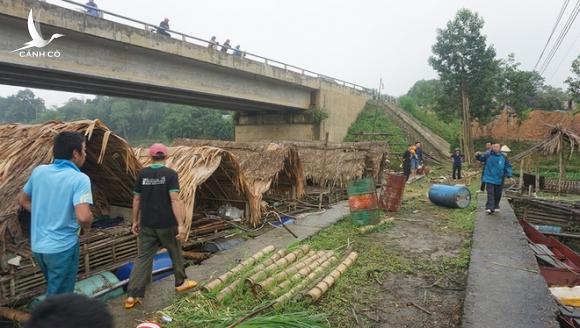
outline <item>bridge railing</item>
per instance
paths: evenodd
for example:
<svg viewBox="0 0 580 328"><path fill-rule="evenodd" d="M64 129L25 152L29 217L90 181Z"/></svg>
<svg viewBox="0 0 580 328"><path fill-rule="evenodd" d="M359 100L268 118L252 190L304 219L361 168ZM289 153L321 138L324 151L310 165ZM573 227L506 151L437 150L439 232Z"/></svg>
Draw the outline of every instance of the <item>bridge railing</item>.
<svg viewBox="0 0 580 328"><path fill-rule="evenodd" d="M371 89L357 84L314 72L306 69L269 58L245 51L242 51L244 58L259 62L269 66L276 67L284 70L289 71L305 76L321 79L373 95L376 98L384 99L392 103L396 98L386 95L379 95L376 89ZM105 14L114 18L113 21L139 28L143 28L147 31L155 32L160 26L138 20L98 8L101 17ZM167 32L172 34L171 37L176 37L185 42L207 47L212 43L208 40L204 39L177 31L166 29ZM80 7L84 10L93 8L84 4L70 0L58 0L58 1ZM219 51L213 50L208 48L208 51Z"/></svg>

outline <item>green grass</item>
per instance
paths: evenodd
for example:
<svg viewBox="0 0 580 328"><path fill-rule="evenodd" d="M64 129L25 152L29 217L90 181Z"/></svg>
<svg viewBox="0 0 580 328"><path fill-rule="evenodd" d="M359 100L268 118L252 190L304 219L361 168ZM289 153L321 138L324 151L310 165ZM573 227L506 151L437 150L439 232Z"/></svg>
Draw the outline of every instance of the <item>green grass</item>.
<svg viewBox="0 0 580 328"><path fill-rule="evenodd" d="M459 132L461 131L461 122L456 119L449 121L444 121L439 118L436 113L427 108L416 108L408 112L418 120L426 127L444 139L451 144L452 148L457 147L458 145Z"/></svg>
<svg viewBox="0 0 580 328"><path fill-rule="evenodd" d="M275 310L270 309L245 322L241 327L350 327L356 324L351 311L355 306L357 310L380 304L383 292L378 292L377 281L384 281L387 277L432 275L439 276L452 276L466 270L469 264L471 239L466 237L457 256L442 256L432 260L427 257L419 260L392 242L385 242L397 221L386 221L366 232L352 225L350 217L346 216L333 225L324 229L307 239L289 246L290 251L307 243L313 250L335 250L339 259L352 249L359 254L357 260L324 296L318 304L310 304L300 299L296 299L284 305L283 309ZM226 327L241 317L268 304L272 299L259 299L243 287L239 289L222 303L215 301L216 293L206 293L193 297L184 297L175 301L173 305L162 312L174 319L167 327ZM436 229L450 229L450 231L433 231L433 233L457 233L470 235L473 229L475 202L467 209L447 209L430 204L425 198L425 192L429 185L429 181L425 180L409 185L406 191L403 207L396 217L412 217L413 210L418 209L442 220ZM362 326L373 325L362 315L358 317ZM248 275L248 268L239 275L243 277ZM470 188L474 191L476 182Z"/></svg>
<svg viewBox="0 0 580 328"><path fill-rule="evenodd" d="M397 125L378 107L370 102L368 102L362 112L358 116L355 122L351 124L344 141L348 142L357 141L388 141L392 146L392 151L402 153L406 147L407 143L405 134L398 125ZM353 135L358 132L383 132L393 134L385 138L384 136L361 136Z"/></svg>

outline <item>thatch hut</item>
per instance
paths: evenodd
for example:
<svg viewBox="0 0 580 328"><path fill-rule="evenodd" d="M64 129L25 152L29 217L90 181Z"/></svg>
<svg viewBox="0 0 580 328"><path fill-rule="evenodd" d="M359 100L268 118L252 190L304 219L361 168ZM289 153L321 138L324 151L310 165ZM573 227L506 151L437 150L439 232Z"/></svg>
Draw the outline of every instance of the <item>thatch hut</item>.
<svg viewBox="0 0 580 328"><path fill-rule="evenodd" d="M0 239L2 244L0 269L0 304L4 304L35 295L42 291L44 282L38 267L33 265L27 233L22 232L26 222L20 222L17 213L17 197L33 169L40 164L50 163L52 159L52 142L55 135L62 131L77 131L86 135L87 161L82 169L91 179L95 203L92 209L96 217L108 216L114 206L131 207L132 191L136 174L141 166L126 141L111 132L104 124L97 120L84 120L73 122L63 122L53 121L37 125L9 124L0 126L0 145L3 150L0 162ZM133 258L137 252L135 239L126 225L117 228L99 229L81 237L81 263L78 278L83 278L97 271L110 269ZM17 255L22 258L20 265L16 267L7 266L4 261Z"/></svg>
<svg viewBox="0 0 580 328"><path fill-rule="evenodd" d="M520 161L521 172L520 173L520 186L522 186L523 173L526 162L533 157L538 154L549 156L557 155L559 160L558 192L562 192L562 184L567 162L573 155L575 151L580 151L580 136L574 131L563 127L559 125L548 125L551 129L548 135L542 140L527 150L520 153L513 157L511 161Z"/></svg>
<svg viewBox="0 0 580 328"><path fill-rule="evenodd" d="M196 214L209 210L215 210L221 205L228 203L245 211L247 199L238 161L233 154L220 148L204 146L198 147L179 146L169 148L169 154L166 165L178 172L180 182L180 198L184 201L186 214L186 223L189 230ZM135 153L143 165L149 165L151 159L146 149L136 148ZM258 217L261 213L251 213L250 214Z"/></svg>
<svg viewBox="0 0 580 328"><path fill-rule="evenodd" d="M301 197L304 193L304 181L302 164L295 148L285 144L275 143L242 143L211 140L177 139L173 145L200 146L213 146L228 150L234 155L239 163L245 190L248 195L250 215L250 223L255 226L261 221L262 201L265 194L282 195L288 198Z"/></svg>
<svg viewBox="0 0 580 328"><path fill-rule="evenodd" d="M320 142L287 142L296 148L299 156L304 168L304 175L308 182L313 185L330 189L339 188L344 188L349 181L366 177L372 177L377 181L382 170L388 148L388 143L384 142L328 143Z"/></svg>

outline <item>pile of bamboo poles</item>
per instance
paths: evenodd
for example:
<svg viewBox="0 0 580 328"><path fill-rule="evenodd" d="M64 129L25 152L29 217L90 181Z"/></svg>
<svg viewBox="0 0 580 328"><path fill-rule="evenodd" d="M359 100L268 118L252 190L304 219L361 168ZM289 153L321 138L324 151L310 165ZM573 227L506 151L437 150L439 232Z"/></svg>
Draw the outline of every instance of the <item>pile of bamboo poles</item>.
<svg viewBox="0 0 580 328"><path fill-rule="evenodd" d="M223 302L237 291L248 290L261 299L272 300L270 304L275 308L279 308L292 299L304 297L313 302L319 300L356 260L358 254L354 252L349 253L342 262L333 268L338 261L336 252L327 250L314 251L307 244L289 252L283 249L276 251L274 247L270 245L261 250L220 276L210 281L201 289L208 293L215 293L215 299L219 302Z"/></svg>

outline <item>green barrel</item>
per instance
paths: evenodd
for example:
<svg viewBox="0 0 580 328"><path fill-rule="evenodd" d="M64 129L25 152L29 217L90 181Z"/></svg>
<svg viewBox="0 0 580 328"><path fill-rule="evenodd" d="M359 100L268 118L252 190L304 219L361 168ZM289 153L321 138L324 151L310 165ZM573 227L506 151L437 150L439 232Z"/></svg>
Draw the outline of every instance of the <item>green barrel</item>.
<svg viewBox="0 0 580 328"><path fill-rule="evenodd" d="M347 192L348 196L351 196L363 194L374 192L376 188L375 185L374 180L371 178L364 178L366 179L355 180L350 182L347 186Z"/></svg>
<svg viewBox="0 0 580 328"><path fill-rule="evenodd" d="M355 226L360 226L378 224L381 213L380 210L376 210L360 211L352 212L350 216L351 218L352 224Z"/></svg>

